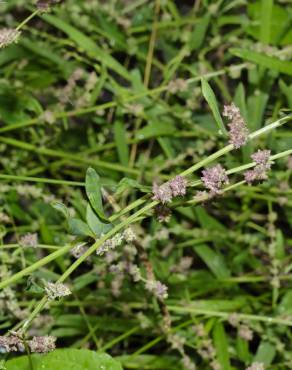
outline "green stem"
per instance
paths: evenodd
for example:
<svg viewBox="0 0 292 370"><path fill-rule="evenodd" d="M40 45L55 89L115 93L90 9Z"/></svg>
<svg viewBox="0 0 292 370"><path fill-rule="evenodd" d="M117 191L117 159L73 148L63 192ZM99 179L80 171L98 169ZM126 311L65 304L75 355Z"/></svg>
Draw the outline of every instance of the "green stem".
<svg viewBox="0 0 292 370"><path fill-rule="evenodd" d="M11 284L16 282L26 276L30 274L34 271L43 266L58 258L66 253L71 249L74 247L70 245L66 245L68 246L61 247L56 251L52 253L33 264L13 275L0 283L0 289L4 289L5 288Z"/></svg>
<svg viewBox="0 0 292 370"><path fill-rule="evenodd" d="M23 181L33 182L44 183L60 185L77 186L85 186L85 183L81 182L70 181L54 179L40 178L36 177L22 176L14 175L0 174L0 179L8 180Z"/></svg>
<svg viewBox="0 0 292 370"><path fill-rule="evenodd" d="M201 315L213 317L219 317L225 320L229 319L230 313L228 312L217 311L209 310L199 309L192 307L187 307L173 306L168 306L169 311L177 313L188 314ZM292 326L292 320L271 317L260 315L244 314L238 313L238 318L242 320L253 321L257 321L264 322L270 324L278 324L288 326Z"/></svg>
<svg viewBox="0 0 292 370"><path fill-rule="evenodd" d="M18 31L33 18L39 13L39 10L38 9L36 10L32 13L25 19L16 27L16 31Z"/></svg>

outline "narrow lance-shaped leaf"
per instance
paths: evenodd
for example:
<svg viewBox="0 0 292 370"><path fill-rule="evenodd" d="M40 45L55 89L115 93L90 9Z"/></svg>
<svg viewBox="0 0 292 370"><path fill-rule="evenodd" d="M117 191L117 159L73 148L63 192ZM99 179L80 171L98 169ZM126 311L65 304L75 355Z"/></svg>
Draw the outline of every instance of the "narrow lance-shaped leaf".
<svg viewBox="0 0 292 370"><path fill-rule="evenodd" d="M263 67L274 70L292 76L292 62L288 61L281 60L275 57L270 56L266 55L253 51L245 49L232 48L230 51L232 54L243 59L257 64Z"/></svg>
<svg viewBox="0 0 292 370"><path fill-rule="evenodd" d="M125 166L128 166L129 160L129 150L126 137L126 131L124 125L121 121L117 120L114 125L114 135L118 153L119 159L121 164Z"/></svg>
<svg viewBox="0 0 292 370"><path fill-rule="evenodd" d="M86 192L88 198L93 209L96 213L102 220L106 220L106 217L103 210L102 198L101 187L100 178L99 176L94 169L90 167L87 171L86 176L85 184Z"/></svg>
<svg viewBox="0 0 292 370"><path fill-rule="evenodd" d="M204 97L206 100L210 108L220 131L226 136L227 136L227 131L224 125L218 106L216 97L211 87L207 81L203 78L202 77L201 82L202 92Z"/></svg>

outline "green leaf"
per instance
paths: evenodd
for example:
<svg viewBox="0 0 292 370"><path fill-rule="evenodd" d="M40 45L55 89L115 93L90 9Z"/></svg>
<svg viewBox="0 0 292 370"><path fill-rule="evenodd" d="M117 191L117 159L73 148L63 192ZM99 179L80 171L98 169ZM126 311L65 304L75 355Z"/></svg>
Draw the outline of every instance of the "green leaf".
<svg viewBox="0 0 292 370"><path fill-rule="evenodd" d="M279 6L274 3L271 10L270 0L259 0L257 1L251 1L247 3L248 15L251 20L248 25L247 30L248 34L252 35L255 39L260 41L262 40L264 41L266 36L262 36L263 28L264 26L267 30L267 26L270 21L269 39L269 43L273 45L290 45L292 41L292 31L291 27L292 23L292 19L291 16L285 7L286 6ZM272 13L270 20L268 22L268 13ZM265 12L262 11L263 2L265 7ZM267 14L262 14L266 12Z"/></svg>
<svg viewBox="0 0 292 370"><path fill-rule="evenodd" d="M226 266L223 257L214 251L209 247L206 245L200 245L194 247L195 251L206 264L213 273L218 279L222 279L227 278L230 276L230 272L228 268Z"/></svg>
<svg viewBox="0 0 292 370"><path fill-rule="evenodd" d="M87 170L86 174L85 187L87 196L93 209L101 219L106 220L106 216L104 214L102 200L101 187L100 178L96 171L92 168L90 166Z"/></svg>
<svg viewBox="0 0 292 370"><path fill-rule="evenodd" d="M71 40L72 40L83 50L91 57L95 58L102 64L103 64L117 73L126 79L130 81L130 77L128 71L114 58L107 52L98 46L93 40L83 33L71 25L60 19L52 15L47 14L42 16L43 19L57 28L61 30L68 35Z"/></svg>
<svg viewBox="0 0 292 370"><path fill-rule="evenodd" d="M84 223L81 219L75 218L70 218L68 219L68 223L69 233L73 234L71 235L82 236L87 236L94 237L94 235L85 222Z"/></svg>
<svg viewBox="0 0 292 370"><path fill-rule="evenodd" d="M69 211L67 207L62 203L57 201L55 201L51 203L51 205L54 209L63 214L66 219L68 219L70 215L69 216Z"/></svg>
<svg viewBox="0 0 292 370"><path fill-rule="evenodd" d="M216 97L211 87L207 81L203 78L202 77L201 82L202 92L204 97L206 100L212 112L219 129L223 134L227 135L227 132L220 114Z"/></svg>
<svg viewBox="0 0 292 370"><path fill-rule="evenodd" d="M34 370L75 370L122 370L121 365L107 354L103 354L83 349L59 349L45 355L35 354L31 355ZM24 356L7 361L5 365L8 370L30 370L31 368L29 363L28 356Z"/></svg>
<svg viewBox="0 0 292 370"><path fill-rule="evenodd" d="M254 357L253 362L260 362L264 364L265 365L270 365L272 362L276 354L276 350L274 345L268 342L266 342L262 341L259 346L257 350L256 354Z"/></svg>
<svg viewBox="0 0 292 370"><path fill-rule="evenodd" d="M146 139L154 137L163 136L167 136L171 135L176 132L176 129L174 125L169 122L160 121L157 121L153 122L149 122L148 125L139 130L136 134L137 139Z"/></svg>
<svg viewBox="0 0 292 370"><path fill-rule="evenodd" d="M222 323L218 322L215 326L213 331L214 345L216 350L217 356L218 361L221 366L221 368L225 370L229 370L230 368L230 363L228 351L228 341L224 327Z"/></svg>
<svg viewBox="0 0 292 370"><path fill-rule="evenodd" d="M121 121L117 120L114 125L114 136L119 158L121 164L125 166L128 166L129 160L129 150L126 137L126 132L124 124Z"/></svg>
<svg viewBox="0 0 292 370"><path fill-rule="evenodd" d="M92 231L94 233L95 237L99 237L101 234L105 234L106 233L111 229L113 225L109 223L105 223L101 222L99 218L98 218L90 205L90 204L87 205L86 220L88 225Z"/></svg>
<svg viewBox="0 0 292 370"><path fill-rule="evenodd" d="M230 49L230 52L234 55L245 60L255 63L263 67L274 70L292 76L292 62L286 61L281 60L275 57L268 56L257 52L246 49L232 48L234 49Z"/></svg>
<svg viewBox="0 0 292 370"><path fill-rule="evenodd" d="M195 26L194 30L192 33L190 37L189 44L190 50L197 50L201 47L205 37L210 21L211 16L208 12L204 17L200 18L198 22Z"/></svg>

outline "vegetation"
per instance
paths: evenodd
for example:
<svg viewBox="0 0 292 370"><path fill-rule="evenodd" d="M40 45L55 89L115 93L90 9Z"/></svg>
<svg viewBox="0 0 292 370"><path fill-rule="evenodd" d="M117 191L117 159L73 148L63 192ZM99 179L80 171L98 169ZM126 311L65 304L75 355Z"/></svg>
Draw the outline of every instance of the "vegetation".
<svg viewBox="0 0 292 370"><path fill-rule="evenodd" d="M10 370L69 369L212 370L282 370L292 368L291 326L292 322L291 258L292 238L292 141L291 130L292 114L292 9L290 0L131 0L40 0L36 1L11 0L0 2L0 259L0 368Z"/></svg>

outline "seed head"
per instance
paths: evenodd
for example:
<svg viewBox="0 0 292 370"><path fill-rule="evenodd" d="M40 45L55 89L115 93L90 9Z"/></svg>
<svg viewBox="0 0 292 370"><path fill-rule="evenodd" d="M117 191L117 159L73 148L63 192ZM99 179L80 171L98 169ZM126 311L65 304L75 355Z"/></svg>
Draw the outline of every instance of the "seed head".
<svg viewBox="0 0 292 370"><path fill-rule="evenodd" d="M19 35L20 37L21 32L14 29L4 28L1 30L0 31L0 49L6 47L11 44L18 41Z"/></svg>
<svg viewBox="0 0 292 370"><path fill-rule="evenodd" d="M74 258L75 257L77 259L81 257L87 250L88 248L86 247L86 243L79 243L81 244L77 244L70 252Z"/></svg>
<svg viewBox="0 0 292 370"><path fill-rule="evenodd" d="M186 193L186 188L187 182L185 178L179 175L169 181L169 185L171 189L173 197L174 196L184 196Z"/></svg>
<svg viewBox="0 0 292 370"><path fill-rule="evenodd" d="M61 283L55 283L47 282L45 288L46 293L49 299L51 300L55 300L55 299L70 295L71 294L71 290L65 285Z"/></svg>
<svg viewBox="0 0 292 370"><path fill-rule="evenodd" d="M239 330L238 328L238 332L239 336L247 341L251 341L253 338L253 333L251 329L246 325L240 325Z"/></svg>
<svg viewBox="0 0 292 370"><path fill-rule="evenodd" d="M220 194L222 185L230 183L225 169L219 164L218 164L214 166L214 167L206 169L202 171L203 175L201 179L205 187L209 190L211 195Z"/></svg>
<svg viewBox="0 0 292 370"><path fill-rule="evenodd" d="M20 238L19 243L22 247L37 247L38 243L38 235L35 233L28 233Z"/></svg>
<svg viewBox="0 0 292 370"><path fill-rule="evenodd" d="M162 204L160 204L156 206L154 211L157 218L160 223L167 222L170 220L171 216L171 209L166 206Z"/></svg>
<svg viewBox="0 0 292 370"><path fill-rule="evenodd" d="M158 186L155 182L153 185L153 190L152 188L153 194L153 195L152 199L155 200L159 201L163 204L165 204L171 201L172 199L172 191L170 187L168 182L164 184L163 184L160 186Z"/></svg>
<svg viewBox="0 0 292 370"><path fill-rule="evenodd" d="M224 106L224 108L223 115L229 118L230 122L228 125L229 129L229 134L230 138L229 142L237 149L243 146L247 142L249 133L243 118L241 116L239 108L234 105L234 103L230 104L232 105L228 105Z"/></svg>
<svg viewBox="0 0 292 370"><path fill-rule="evenodd" d="M163 204L165 204L171 201L173 197L179 196L183 196L186 194L186 190L187 182L185 178L181 176L177 175L176 177L165 183L159 186L155 183L153 184L153 188L152 190L154 195L153 195L152 199L155 200L159 201Z"/></svg>
<svg viewBox="0 0 292 370"><path fill-rule="evenodd" d="M168 87L168 91L173 94L174 94L178 92L182 92L187 90L188 86L188 85L187 81L180 78L173 80L169 82Z"/></svg>
<svg viewBox="0 0 292 370"><path fill-rule="evenodd" d="M271 151L269 150L258 150L258 151L251 155L251 157L257 165L262 165L266 166L268 163L270 157Z"/></svg>
<svg viewBox="0 0 292 370"><path fill-rule="evenodd" d="M0 353L18 352L24 352L24 347L23 343L20 338L19 339L16 335L12 335L12 334L8 336L0 336Z"/></svg>
<svg viewBox="0 0 292 370"><path fill-rule="evenodd" d="M248 184L252 184L254 181L259 180L265 180L268 178L267 171L271 168L271 164L273 164L269 161L270 155L270 151L268 150L258 150L257 152L251 155L251 157L256 164L256 166L251 170L246 171L244 174L245 180Z"/></svg>
<svg viewBox="0 0 292 370"><path fill-rule="evenodd" d="M33 339L28 342L29 347L32 353L47 353L52 351L56 348L55 344L56 340L56 337L52 336L39 336L38 338L36 335Z"/></svg>
<svg viewBox="0 0 292 370"><path fill-rule="evenodd" d="M148 291L152 293L158 298L162 300L167 298L168 296L168 292L167 294L168 289L167 286L166 286L159 281L152 280L148 280L146 283L145 287Z"/></svg>
<svg viewBox="0 0 292 370"><path fill-rule="evenodd" d="M96 254L98 255L102 255L110 250L112 250L121 245L124 239L124 238L123 234L119 233L118 232L115 236L110 239L107 240L97 249Z"/></svg>
<svg viewBox="0 0 292 370"><path fill-rule="evenodd" d="M132 228L128 228L124 230L123 235L124 238L126 242L132 242L136 239L136 235L133 231Z"/></svg>

